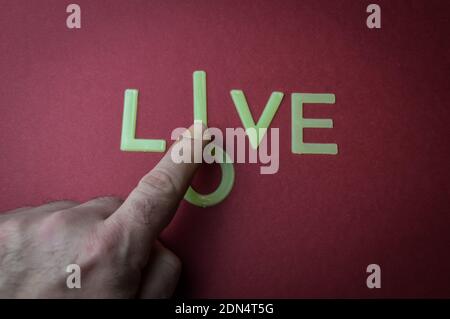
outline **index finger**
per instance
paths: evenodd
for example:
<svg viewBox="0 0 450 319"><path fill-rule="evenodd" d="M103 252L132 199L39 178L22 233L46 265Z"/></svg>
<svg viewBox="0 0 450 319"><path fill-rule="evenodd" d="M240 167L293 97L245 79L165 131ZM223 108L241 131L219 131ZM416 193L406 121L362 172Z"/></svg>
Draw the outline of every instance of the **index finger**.
<svg viewBox="0 0 450 319"><path fill-rule="evenodd" d="M205 139L200 140L194 136L194 131L199 129L196 123L176 142L172 146L157 165L143 177L121 206L105 221L106 232L112 232L114 236L123 239L134 249L145 251L153 242L174 216L177 208L185 193L196 170L200 164L193 161L195 152L201 152L207 143ZM180 147L192 157L190 162L175 163L171 155L174 146ZM204 126L200 130L203 136ZM121 236L116 236L118 231Z"/></svg>

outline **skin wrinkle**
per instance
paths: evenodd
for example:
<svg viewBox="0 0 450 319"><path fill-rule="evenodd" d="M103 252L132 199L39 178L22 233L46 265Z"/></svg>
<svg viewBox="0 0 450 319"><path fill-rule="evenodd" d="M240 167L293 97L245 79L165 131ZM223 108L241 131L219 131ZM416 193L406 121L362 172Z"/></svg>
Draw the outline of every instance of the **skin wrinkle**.
<svg viewBox="0 0 450 319"><path fill-rule="evenodd" d="M166 169L162 168L158 168L147 175L141 180L139 184L144 186L144 190L148 187L159 190L165 196L171 198L175 197L179 197L180 192L176 185L177 185L173 179L174 178ZM148 192L150 193L153 191L151 190Z"/></svg>
<svg viewBox="0 0 450 319"><path fill-rule="evenodd" d="M134 191L137 193L142 193L145 195L139 197L135 195L130 201L128 207L126 207L127 213L128 211L127 217L131 219L135 223L147 227L155 225L155 218L158 217L158 213L157 201L153 197L154 195L149 196L140 189ZM137 212L139 213L132 213Z"/></svg>

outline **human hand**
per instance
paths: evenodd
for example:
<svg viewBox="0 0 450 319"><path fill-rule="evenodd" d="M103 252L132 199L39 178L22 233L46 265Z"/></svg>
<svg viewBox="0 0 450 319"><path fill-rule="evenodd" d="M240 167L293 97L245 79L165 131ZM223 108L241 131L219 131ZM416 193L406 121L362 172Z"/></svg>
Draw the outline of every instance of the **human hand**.
<svg viewBox="0 0 450 319"><path fill-rule="evenodd" d="M0 215L0 298L162 298L171 296L176 286L181 268L180 259L158 241L158 235L168 224L174 215L180 201L183 197L199 164L191 163L176 164L172 161L169 150L155 168L142 178L138 185L129 195L125 201L112 197L97 198L81 204L70 201L59 201L36 207L24 207ZM81 270L81 289L68 289L66 282L68 275L65 268L71 264L78 264ZM183 150L190 150L193 158L194 149L192 139L182 138L176 143L185 143Z"/></svg>

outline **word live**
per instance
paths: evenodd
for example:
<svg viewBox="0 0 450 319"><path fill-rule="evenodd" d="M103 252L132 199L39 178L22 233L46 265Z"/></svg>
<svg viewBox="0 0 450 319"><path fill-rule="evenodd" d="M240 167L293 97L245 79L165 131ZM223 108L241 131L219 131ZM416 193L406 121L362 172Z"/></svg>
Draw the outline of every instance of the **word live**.
<svg viewBox="0 0 450 319"><path fill-rule="evenodd" d="M303 104L335 104L335 94L292 93L291 98L292 115L291 119L292 131L291 151L295 154L322 154L335 155L339 152L337 144L329 143L304 143L303 138L303 128L333 128L333 121L329 119L312 119L303 117ZM284 95L282 92L273 92L270 97L257 123L255 123L244 94L242 90L232 90L230 94L248 137L250 146L254 150L258 149L280 105ZM121 140L121 151L164 152L166 148L166 141L162 139L138 139L135 135L136 130L138 90L132 89L125 90ZM199 194L190 186L184 198L192 204L203 207L211 206L217 204L227 197L234 185L234 175L233 160L220 146L214 145L215 150L221 152L226 160L220 162L222 173L221 183L215 191L206 195ZM207 106L206 73L202 71L194 71L193 76L194 122L201 122L207 126Z"/></svg>

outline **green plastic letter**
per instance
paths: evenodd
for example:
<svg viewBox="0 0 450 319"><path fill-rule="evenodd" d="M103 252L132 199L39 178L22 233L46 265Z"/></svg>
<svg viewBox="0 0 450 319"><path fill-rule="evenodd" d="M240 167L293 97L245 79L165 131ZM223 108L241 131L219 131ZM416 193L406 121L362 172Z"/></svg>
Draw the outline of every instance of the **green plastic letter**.
<svg viewBox="0 0 450 319"><path fill-rule="evenodd" d="M232 90L230 93L241 120L245 129L246 129L248 138L253 149L257 149L263 138L274 116L278 109L284 95L282 92L273 92L270 97L257 124L255 124L254 120L250 112L249 107L244 94L242 90ZM249 134L249 129L251 129L256 134Z"/></svg>
<svg viewBox="0 0 450 319"><path fill-rule="evenodd" d="M194 110L194 121L201 121L205 125L207 125L207 113L206 78L206 71L195 71L193 74L193 78Z"/></svg>
<svg viewBox="0 0 450 319"><path fill-rule="evenodd" d="M303 128L333 128L333 121L330 119L307 119L303 118L303 103L310 103L335 104L335 94L320 94L298 93L292 93L292 152L298 154L325 154L336 155L338 152L337 144L305 143L303 141Z"/></svg>
<svg viewBox="0 0 450 319"><path fill-rule="evenodd" d="M223 153L223 162L220 163L222 175L221 183L215 191L206 195L199 194L190 186L184 197L185 200L196 206L205 207L216 205L228 196L233 187L234 181L234 168L228 154L217 146L214 147ZM194 71L193 76L194 111L194 121L202 121L203 125L207 125L207 109L206 86L206 73L203 71Z"/></svg>
<svg viewBox="0 0 450 319"><path fill-rule="evenodd" d="M130 151L153 152L164 152L166 148L166 141L159 139L136 139L135 137L137 110L138 90L132 89L126 89L124 97L124 106L122 126L121 144L120 149L123 151Z"/></svg>

